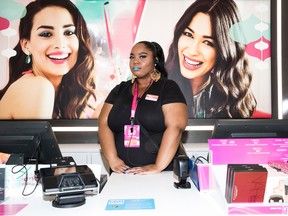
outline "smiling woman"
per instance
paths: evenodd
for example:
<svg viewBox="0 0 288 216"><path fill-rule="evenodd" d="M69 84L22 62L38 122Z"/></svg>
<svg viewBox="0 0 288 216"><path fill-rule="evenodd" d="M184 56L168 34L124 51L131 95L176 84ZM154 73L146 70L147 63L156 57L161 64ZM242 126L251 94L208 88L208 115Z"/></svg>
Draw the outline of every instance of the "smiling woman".
<svg viewBox="0 0 288 216"><path fill-rule="evenodd" d="M63 0L59 1L51 0L36 0L27 5L26 10L26 15L20 20L19 31L19 41L15 48L16 56L10 58L9 63L9 81L3 90L0 91L0 119L36 119L79 118L93 118L97 117L96 108L94 58L90 46L90 38L85 21L81 14L74 4L69 0Z"/></svg>
<svg viewBox="0 0 288 216"><path fill-rule="evenodd" d="M169 53L166 61L167 65L168 77L176 81L179 85L185 96L189 111L189 118L211 119L224 118L269 118L272 116L261 111L257 110L257 101L252 90L252 71L248 61L248 57L246 51L246 44L236 39L246 40L246 36L241 28L241 18L238 6L234 0L196 0L188 7L176 24L174 32L174 37L169 49Z"/></svg>

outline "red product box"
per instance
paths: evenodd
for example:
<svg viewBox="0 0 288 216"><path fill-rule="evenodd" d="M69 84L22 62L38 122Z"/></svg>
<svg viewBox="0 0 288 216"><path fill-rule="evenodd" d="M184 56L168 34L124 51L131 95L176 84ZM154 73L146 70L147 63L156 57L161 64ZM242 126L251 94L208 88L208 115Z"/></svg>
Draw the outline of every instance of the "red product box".
<svg viewBox="0 0 288 216"><path fill-rule="evenodd" d="M244 170L250 169L254 167L258 167L260 165L256 164L228 164L227 167L226 185L225 192L225 197L228 203L231 203L232 196L231 192L233 185L233 175L234 169L246 169Z"/></svg>
<svg viewBox="0 0 288 216"><path fill-rule="evenodd" d="M268 174L267 169L259 165L242 166L236 165L231 167L229 172L230 178L228 188L228 198L227 203L239 203L246 202L250 203L263 202L264 198L267 179Z"/></svg>

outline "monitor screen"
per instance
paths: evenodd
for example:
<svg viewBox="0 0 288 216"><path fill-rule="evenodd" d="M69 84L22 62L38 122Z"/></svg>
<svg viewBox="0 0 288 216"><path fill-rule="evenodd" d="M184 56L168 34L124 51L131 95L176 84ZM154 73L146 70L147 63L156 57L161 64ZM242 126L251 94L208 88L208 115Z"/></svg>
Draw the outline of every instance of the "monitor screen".
<svg viewBox="0 0 288 216"><path fill-rule="evenodd" d="M288 138L288 120L280 119L216 119L215 122L214 128L212 132L212 138Z"/></svg>
<svg viewBox="0 0 288 216"><path fill-rule="evenodd" d="M61 157L62 155L55 136L53 131L49 122L45 121L14 121L4 120L0 122L0 152L11 154L21 155L23 158L23 163L36 163L38 158L38 164L50 164L52 159L56 157Z"/></svg>

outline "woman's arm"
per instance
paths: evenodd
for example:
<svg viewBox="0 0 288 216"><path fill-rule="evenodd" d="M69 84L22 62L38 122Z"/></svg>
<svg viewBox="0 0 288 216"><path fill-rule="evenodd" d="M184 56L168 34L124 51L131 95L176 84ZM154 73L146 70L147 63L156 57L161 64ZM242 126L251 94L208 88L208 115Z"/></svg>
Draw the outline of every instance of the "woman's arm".
<svg viewBox="0 0 288 216"><path fill-rule="evenodd" d="M129 173L150 174L158 173L165 169L170 163L173 159L178 148L181 138L182 134L186 127L188 119L187 108L186 104L182 103L170 103L162 106L165 121L166 129L163 135L160 148L156 159L156 163L141 167L136 167L129 170Z"/></svg>
<svg viewBox="0 0 288 216"><path fill-rule="evenodd" d="M14 119L51 119L52 117L54 104L55 92L54 88L50 81L40 76L29 75L25 75L11 85L3 97L1 101L1 118Z"/></svg>
<svg viewBox="0 0 288 216"><path fill-rule="evenodd" d="M173 159L178 148L181 140L182 134L185 129L187 125L188 119L188 113L186 104L182 103L171 103L163 106L163 110L166 128L166 129L163 135L160 148L157 156L156 163L157 166L160 170L161 171L166 168Z"/></svg>
<svg viewBox="0 0 288 216"><path fill-rule="evenodd" d="M108 161L110 167L114 172L121 173L125 171L128 167L118 156L117 151L115 146L115 142L113 133L109 127L108 124L108 117L109 113L112 108L113 104L104 103L98 119L98 135L102 152Z"/></svg>

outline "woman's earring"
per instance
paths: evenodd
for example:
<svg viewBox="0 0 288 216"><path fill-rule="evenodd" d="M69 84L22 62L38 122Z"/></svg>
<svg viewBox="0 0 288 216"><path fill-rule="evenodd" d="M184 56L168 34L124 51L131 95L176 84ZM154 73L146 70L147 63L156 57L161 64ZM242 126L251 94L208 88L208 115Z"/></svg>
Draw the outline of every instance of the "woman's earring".
<svg viewBox="0 0 288 216"><path fill-rule="evenodd" d="M161 74L154 66L154 68L150 74L150 78L155 82L156 82L161 78Z"/></svg>
<svg viewBox="0 0 288 216"><path fill-rule="evenodd" d="M27 64L29 64L31 61L30 53L28 51L25 62Z"/></svg>

